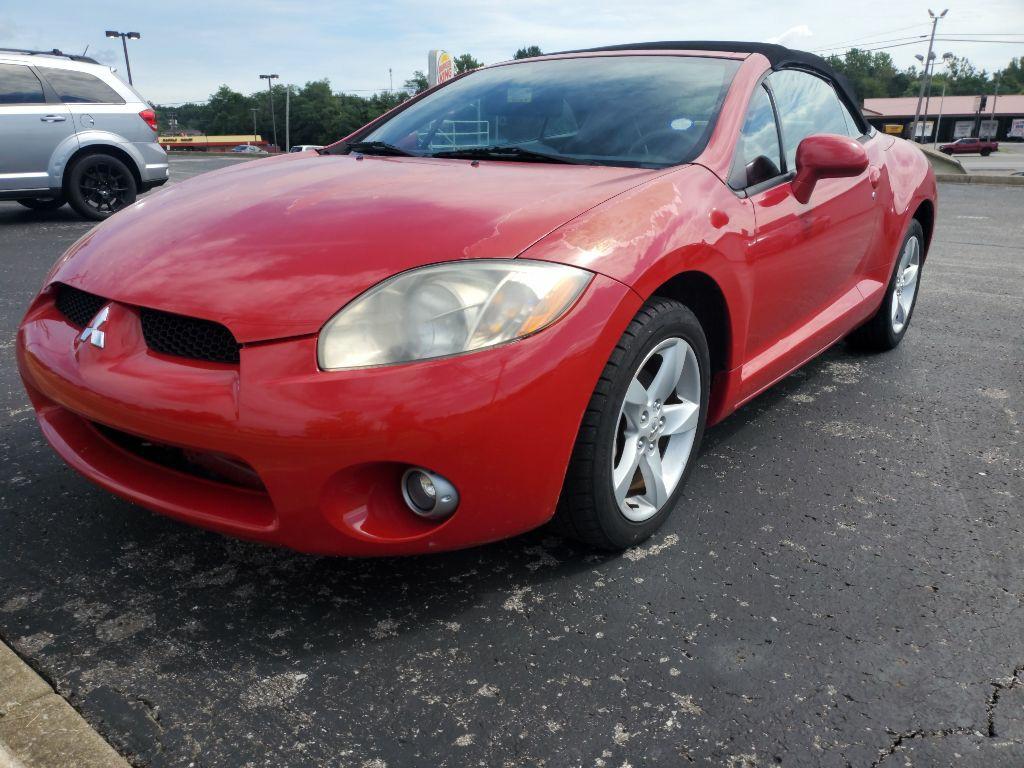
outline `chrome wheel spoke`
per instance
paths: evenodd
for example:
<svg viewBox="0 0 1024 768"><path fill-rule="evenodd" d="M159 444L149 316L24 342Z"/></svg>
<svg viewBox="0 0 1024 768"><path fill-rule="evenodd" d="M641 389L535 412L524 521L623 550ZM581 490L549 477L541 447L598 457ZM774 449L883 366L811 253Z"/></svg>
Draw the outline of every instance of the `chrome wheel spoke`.
<svg viewBox="0 0 1024 768"><path fill-rule="evenodd" d="M645 486L644 499L653 507L655 512L666 502L670 494L666 486L661 456L656 445L651 449L645 450L639 462L639 467Z"/></svg>
<svg viewBox="0 0 1024 768"><path fill-rule="evenodd" d="M912 263L903 269L902 277L902 281L904 288L912 286L916 284L918 269L918 265Z"/></svg>
<svg viewBox="0 0 1024 768"><path fill-rule="evenodd" d="M688 432L696 428L699 420L700 410L699 403L685 401L680 403L668 405L663 408L662 417L664 421L662 429L664 435L673 435Z"/></svg>
<svg viewBox="0 0 1024 768"><path fill-rule="evenodd" d="M633 482L641 457L643 450L638 444L639 436L636 432L631 434L627 431L622 454L618 463L613 470L613 478L614 494L617 502L621 505L625 499Z"/></svg>
<svg viewBox="0 0 1024 768"><path fill-rule="evenodd" d="M648 391L635 376L631 381L626 393L622 411L630 426L634 430L639 429L647 420L646 416L649 399Z"/></svg>
<svg viewBox="0 0 1024 768"><path fill-rule="evenodd" d="M672 345L661 351L661 364L648 389L649 396L656 402L664 403L675 390L683 370L686 350L680 349L680 345Z"/></svg>

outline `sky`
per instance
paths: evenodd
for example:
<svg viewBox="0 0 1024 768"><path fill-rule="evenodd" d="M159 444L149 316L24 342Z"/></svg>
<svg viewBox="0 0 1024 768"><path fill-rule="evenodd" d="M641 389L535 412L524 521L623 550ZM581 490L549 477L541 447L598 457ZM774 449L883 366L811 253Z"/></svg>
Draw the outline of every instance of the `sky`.
<svg viewBox="0 0 1024 768"><path fill-rule="evenodd" d="M428 49L442 48L455 54L468 53L489 64L511 58L517 48L536 43L546 52L627 42L673 39L718 39L780 42L795 48L818 50L858 42L864 47L929 32L928 3L917 0L862 0L840 3L833 0L775 0L719 2L645 1L602 3L591 0L533 0L417 2L398 0L392 3L260 0L191 0L85 3L80 0L0 0L0 46L83 52L125 73L120 41L105 38L104 30L139 31L143 38L128 42L135 85L152 102L167 104L204 100L223 83L248 94L264 85L259 73L278 73L285 84L328 78L335 90L365 94L389 87L389 67L397 89L415 69L426 70ZM989 70L1004 67L1011 57L1024 55L1024 2L1020 0L948 0L949 13L939 24L939 34L1022 40L1020 44L937 42L937 54L952 51ZM915 64L914 54L926 52L926 40L888 50L900 68Z"/></svg>

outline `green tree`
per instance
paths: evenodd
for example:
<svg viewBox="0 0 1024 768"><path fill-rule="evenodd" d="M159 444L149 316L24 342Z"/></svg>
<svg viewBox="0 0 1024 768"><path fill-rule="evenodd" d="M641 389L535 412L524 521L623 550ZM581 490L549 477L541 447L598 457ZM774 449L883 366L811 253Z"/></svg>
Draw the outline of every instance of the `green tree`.
<svg viewBox="0 0 1024 768"><path fill-rule="evenodd" d="M999 93L1016 94L1024 94L1024 57L1012 58L1010 62L1004 69L996 71L993 76L999 80Z"/></svg>
<svg viewBox="0 0 1024 768"><path fill-rule="evenodd" d="M945 77L948 84L947 93L954 95L975 95L985 93L990 90L988 73L984 69L978 70L968 59L961 57L955 57L949 63ZM937 79L933 76L933 82Z"/></svg>
<svg viewBox="0 0 1024 768"><path fill-rule="evenodd" d="M462 54L454 59L455 69L457 74L461 74L468 71L482 67L483 63L478 60L470 54Z"/></svg>
<svg viewBox="0 0 1024 768"><path fill-rule="evenodd" d="M411 93L416 94L423 92L429 87L428 79L424 72L416 70L410 78L405 81L404 88Z"/></svg>
<svg viewBox="0 0 1024 768"><path fill-rule="evenodd" d="M250 100L242 94L233 90L226 85L222 85L216 93L212 95L206 106L205 119L199 130L211 134L224 134L237 133L240 126L251 125ZM244 132L252 131L250 128Z"/></svg>
<svg viewBox="0 0 1024 768"><path fill-rule="evenodd" d="M840 55L829 56L827 60L834 69L845 76L850 82L860 99L869 98L902 96L912 81L916 82L916 74L911 70L904 72L897 70L891 56L883 51L873 52L853 48Z"/></svg>
<svg viewBox="0 0 1024 768"><path fill-rule="evenodd" d="M514 59L523 59L535 57L544 55L539 46L535 45L531 45L529 46L518 49L514 55Z"/></svg>

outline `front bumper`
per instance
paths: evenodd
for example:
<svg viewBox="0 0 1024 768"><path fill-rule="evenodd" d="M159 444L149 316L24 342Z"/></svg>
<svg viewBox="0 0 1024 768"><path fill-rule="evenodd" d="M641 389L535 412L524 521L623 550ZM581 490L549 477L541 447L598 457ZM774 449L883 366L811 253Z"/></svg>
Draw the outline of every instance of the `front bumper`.
<svg viewBox="0 0 1024 768"><path fill-rule="evenodd" d="M641 302L633 291L598 274L574 308L555 325L532 337L501 347L446 359L389 367L328 373L317 370L315 336L243 346L238 366L195 361L161 355L145 347L136 307L111 303L104 348L78 341L79 331L58 312L48 290L35 299L18 331L18 364L44 434L59 455L83 475L118 495L171 517L228 534L310 552L364 556L443 551L502 539L539 526L552 517L583 411L611 351ZM232 457L254 470L263 486L255 488L200 476L152 460L109 438L109 429L190 451ZM438 523L419 519L405 508L398 485L402 472L410 465L424 466L450 479L460 491L460 505L451 517Z"/></svg>

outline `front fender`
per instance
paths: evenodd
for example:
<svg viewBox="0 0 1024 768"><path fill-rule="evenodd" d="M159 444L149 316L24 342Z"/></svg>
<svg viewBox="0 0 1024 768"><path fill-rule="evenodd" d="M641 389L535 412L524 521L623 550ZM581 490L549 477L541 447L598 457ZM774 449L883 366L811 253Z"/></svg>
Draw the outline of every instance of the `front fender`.
<svg viewBox="0 0 1024 768"><path fill-rule="evenodd" d="M753 281L746 263L746 246L755 231L751 204L728 189L719 178L702 166L689 165L620 194L566 224L531 247L524 257L573 265L608 276L630 287L644 301L665 283L682 272L702 272L719 286L727 306L729 333L728 359L723 361L727 369L740 365L746 346Z"/></svg>
<svg viewBox="0 0 1024 768"><path fill-rule="evenodd" d="M902 232L908 224L907 219L914 214L923 201L928 200L935 206L937 201L937 186L934 172L925 154L911 142L897 138L886 152L886 160L892 191L892 204L891 215L898 219L898 229ZM925 234L930 239L931 231Z"/></svg>

